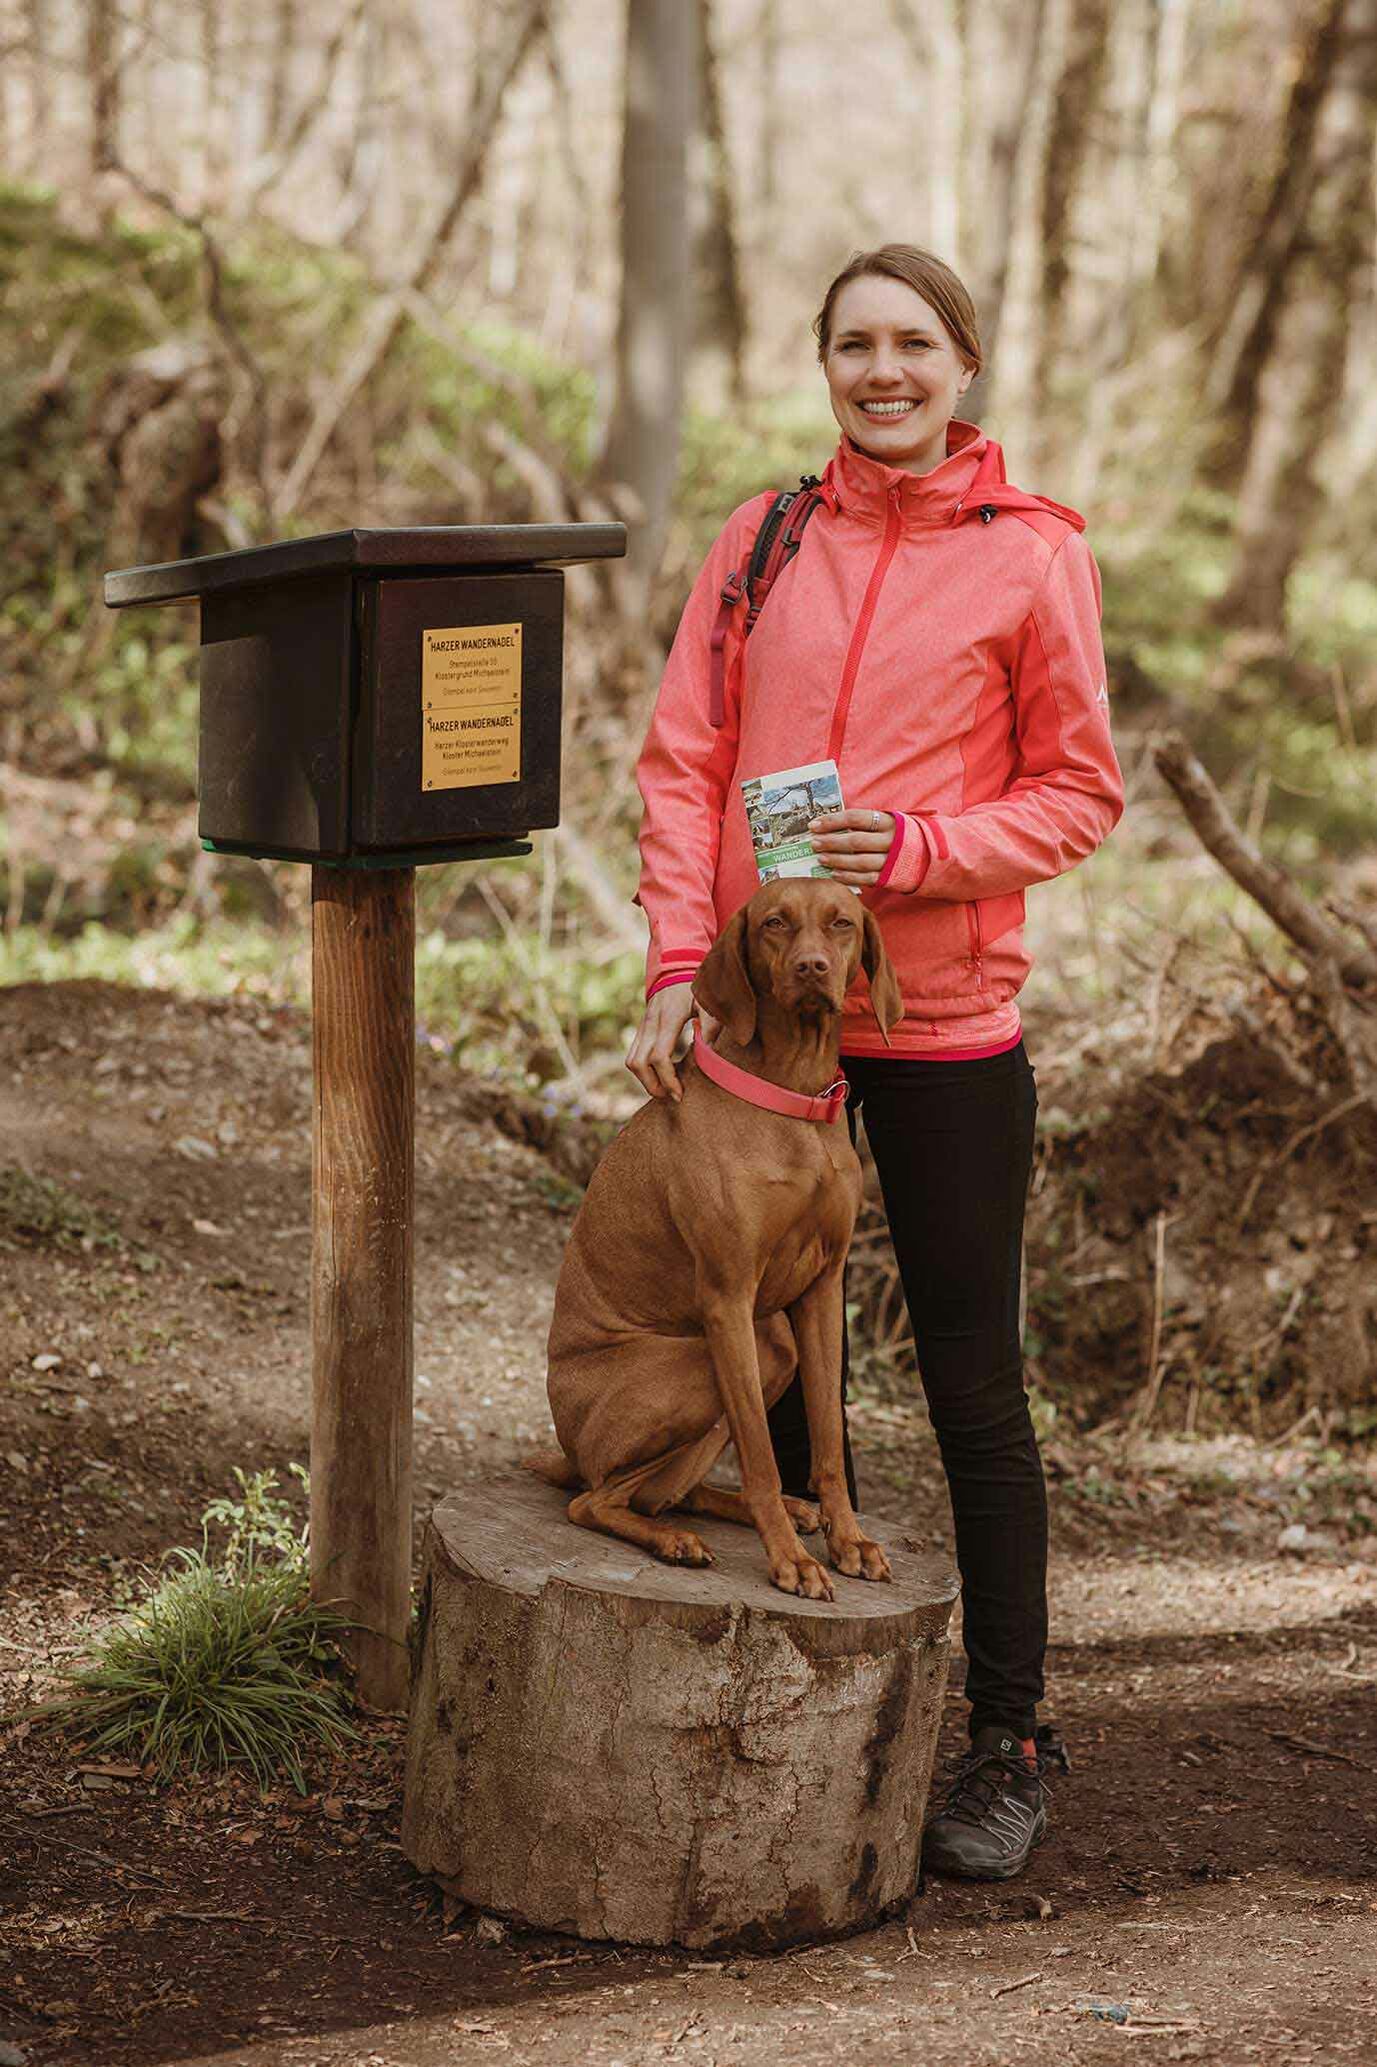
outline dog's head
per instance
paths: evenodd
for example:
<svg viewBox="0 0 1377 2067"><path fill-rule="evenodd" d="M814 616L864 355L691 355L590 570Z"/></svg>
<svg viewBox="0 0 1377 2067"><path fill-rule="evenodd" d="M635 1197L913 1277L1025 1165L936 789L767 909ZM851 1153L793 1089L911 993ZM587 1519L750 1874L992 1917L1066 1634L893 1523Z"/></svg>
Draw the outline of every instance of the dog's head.
<svg viewBox="0 0 1377 2067"><path fill-rule="evenodd" d="M850 890L825 878L780 879L762 885L726 925L701 965L692 987L695 998L743 1047L754 1037L760 1000L769 997L794 1018L809 1018L840 1012L846 993L862 968L869 981L872 1007L887 1045L890 1027L903 1015L902 999L875 917Z"/></svg>

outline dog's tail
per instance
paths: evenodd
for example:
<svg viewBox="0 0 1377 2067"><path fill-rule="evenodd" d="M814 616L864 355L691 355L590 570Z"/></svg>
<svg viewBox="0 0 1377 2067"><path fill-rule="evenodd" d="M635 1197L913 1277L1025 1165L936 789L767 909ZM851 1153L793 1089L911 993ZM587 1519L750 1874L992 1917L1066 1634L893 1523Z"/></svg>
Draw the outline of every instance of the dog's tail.
<svg viewBox="0 0 1377 2067"><path fill-rule="evenodd" d="M569 1490L580 1487L583 1482L576 1468L560 1450L544 1450L522 1459L523 1466L538 1477L559 1488Z"/></svg>

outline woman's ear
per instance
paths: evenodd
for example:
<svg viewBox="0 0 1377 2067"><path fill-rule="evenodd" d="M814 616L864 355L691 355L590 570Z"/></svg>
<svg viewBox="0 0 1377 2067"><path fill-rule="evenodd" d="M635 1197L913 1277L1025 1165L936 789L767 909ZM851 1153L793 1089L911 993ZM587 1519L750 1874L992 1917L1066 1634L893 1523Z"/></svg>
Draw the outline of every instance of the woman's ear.
<svg viewBox="0 0 1377 2067"><path fill-rule="evenodd" d="M862 951L862 966L869 980L871 1002L880 1030L887 1046L891 1045L888 1030L903 1017L904 1008L900 988L887 955L879 926L872 911L863 906L864 937Z"/></svg>
<svg viewBox="0 0 1377 2067"><path fill-rule="evenodd" d="M744 1047L754 1036L757 1019L757 1000L747 961L747 914L745 905L730 920L702 962L692 985L693 995L710 1015L724 1024L732 1040Z"/></svg>

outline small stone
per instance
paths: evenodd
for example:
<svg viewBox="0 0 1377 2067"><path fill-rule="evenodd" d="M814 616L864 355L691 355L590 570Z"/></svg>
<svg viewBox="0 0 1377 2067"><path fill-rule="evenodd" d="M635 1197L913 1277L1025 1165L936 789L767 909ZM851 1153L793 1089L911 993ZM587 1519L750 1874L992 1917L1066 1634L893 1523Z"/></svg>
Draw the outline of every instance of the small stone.
<svg viewBox="0 0 1377 2067"><path fill-rule="evenodd" d="M62 1359L58 1353L46 1352L33 1358L31 1367L37 1372L46 1372L56 1369L61 1365Z"/></svg>
<svg viewBox="0 0 1377 2067"><path fill-rule="evenodd" d="M483 1914L478 1921L475 1934L478 1942L490 1945L498 1945L504 1942L508 1934L507 1925L501 1919Z"/></svg>
<svg viewBox="0 0 1377 2067"><path fill-rule="evenodd" d="M177 1152L190 1159L208 1160L217 1158L218 1150L213 1144L199 1137L189 1135L178 1138L174 1145Z"/></svg>
<svg viewBox="0 0 1377 2067"><path fill-rule="evenodd" d="M89 1379L98 1380L104 1377L103 1366L97 1361L92 1361L87 1365L86 1374Z"/></svg>
<svg viewBox="0 0 1377 2067"><path fill-rule="evenodd" d="M27 2055L24 2049L8 2041L0 2040L0 2067L26 2067Z"/></svg>
<svg viewBox="0 0 1377 2067"><path fill-rule="evenodd" d="M211 1237L223 1237L228 1231L211 1221L204 1219L194 1219L193 1224L193 1230L200 1235Z"/></svg>
<svg viewBox="0 0 1377 2067"><path fill-rule="evenodd" d="M12 1469L26 1474L30 1468L27 1458L20 1451L12 1450L6 1453L5 1461Z"/></svg>
<svg viewBox="0 0 1377 2067"><path fill-rule="evenodd" d="M1294 1551L1306 1548L1310 1540L1310 1533L1305 1523L1294 1523L1282 1529L1277 1540L1277 1548L1281 1551Z"/></svg>

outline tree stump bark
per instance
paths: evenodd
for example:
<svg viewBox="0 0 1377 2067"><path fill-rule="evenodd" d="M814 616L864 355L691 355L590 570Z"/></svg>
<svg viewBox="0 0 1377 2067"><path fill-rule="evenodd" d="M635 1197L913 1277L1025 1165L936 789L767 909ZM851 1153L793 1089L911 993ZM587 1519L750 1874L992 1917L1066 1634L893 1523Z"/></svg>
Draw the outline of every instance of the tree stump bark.
<svg viewBox="0 0 1377 2067"><path fill-rule="evenodd" d="M835 1575L836 1603L800 1601L771 1587L755 1531L694 1516L692 1525L717 1559L710 1569L673 1567L566 1521L566 1496L526 1476L445 1499L426 1527L420 1636L413 1682L402 1840L407 1857L465 1901L528 1924L596 1940L767 1950L868 1926L905 1903L913 1891L946 1675L956 1578L943 1558L906 1551L895 1528L865 1523L889 1554L895 1582L880 1586Z"/></svg>

